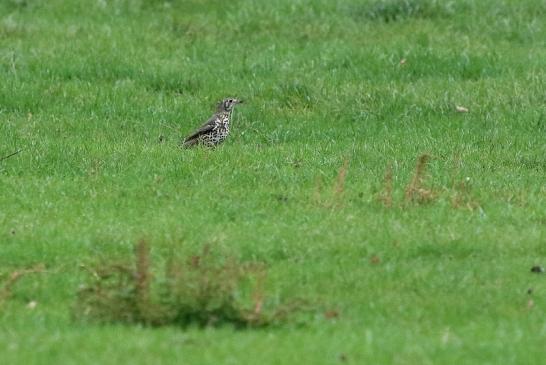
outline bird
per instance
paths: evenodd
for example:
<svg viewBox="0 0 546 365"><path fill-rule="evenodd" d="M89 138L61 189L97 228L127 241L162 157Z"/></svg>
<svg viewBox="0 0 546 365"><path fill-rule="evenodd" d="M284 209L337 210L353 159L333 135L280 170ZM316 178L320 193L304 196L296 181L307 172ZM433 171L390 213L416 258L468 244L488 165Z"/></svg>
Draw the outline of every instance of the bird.
<svg viewBox="0 0 546 365"><path fill-rule="evenodd" d="M223 142L229 134L230 130L230 122L233 109L237 105L243 103L242 100L235 98L226 98L217 104L217 109L214 115L198 129L184 139L182 143L182 147L189 148L200 144L209 147L213 147Z"/></svg>

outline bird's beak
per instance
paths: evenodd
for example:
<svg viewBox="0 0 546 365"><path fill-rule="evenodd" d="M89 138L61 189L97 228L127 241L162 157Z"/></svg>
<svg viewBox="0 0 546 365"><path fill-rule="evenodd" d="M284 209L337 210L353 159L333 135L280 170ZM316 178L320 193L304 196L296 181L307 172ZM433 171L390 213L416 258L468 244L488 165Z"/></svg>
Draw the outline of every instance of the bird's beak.
<svg viewBox="0 0 546 365"><path fill-rule="evenodd" d="M242 100L238 100L238 104L241 104L245 101Z"/></svg>

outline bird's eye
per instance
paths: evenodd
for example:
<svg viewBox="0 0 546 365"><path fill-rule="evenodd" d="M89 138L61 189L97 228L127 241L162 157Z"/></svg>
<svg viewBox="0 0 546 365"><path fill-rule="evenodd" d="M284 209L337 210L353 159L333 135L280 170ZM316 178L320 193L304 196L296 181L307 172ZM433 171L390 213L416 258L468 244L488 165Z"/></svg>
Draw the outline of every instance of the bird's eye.
<svg viewBox="0 0 546 365"><path fill-rule="evenodd" d="M233 99L229 99L229 102L232 103L233 101Z"/></svg>

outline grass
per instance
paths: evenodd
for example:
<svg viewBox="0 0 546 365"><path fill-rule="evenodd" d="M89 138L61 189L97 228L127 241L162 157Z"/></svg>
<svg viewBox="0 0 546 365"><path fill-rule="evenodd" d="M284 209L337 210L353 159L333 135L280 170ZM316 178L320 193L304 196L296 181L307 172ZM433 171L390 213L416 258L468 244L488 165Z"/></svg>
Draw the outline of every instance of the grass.
<svg viewBox="0 0 546 365"><path fill-rule="evenodd" d="M22 151L0 162L0 290L7 294L0 307L0 359L9 364L82 363L213 363L280 364L302 361L315 364L348 363L426 364L431 363L543 363L545 335L546 275L529 271L546 260L546 4L540 0L470 1L383 0L168 1L150 0L4 0L0 4L0 158ZM132 257L134 244L143 239L151 244L151 260L161 267L174 252L184 258L207 246L243 262L263 262L269 275L264 292L273 303L297 296L319 304L317 309L279 327L240 330L230 326L189 328L87 323L71 317L80 285L87 279L80 266ZM178 140L208 118L216 101L230 95L248 101L235 112L231 138L216 150L180 150ZM41 272L19 278L5 290L11 276L39 268ZM415 161L426 154L431 158L418 169Z"/></svg>
<svg viewBox="0 0 546 365"><path fill-rule="evenodd" d="M135 247L135 258L129 262L117 262L99 265L93 268L83 266L89 273L88 283L80 288L77 302L74 311L74 320L87 320L99 323L115 323L138 324L155 327L173 325L184 327L195 325L203 327L210 327L230 324L237 328L267 327L281 324L309 305L299 299L270 309L264 290L267 271L258 263L245 264L228 257L216 257L206 245L202 251L183 260L170 257L167 261L162 275L158 275L157 269L152 265L149 244L145 241L141 241Z"/></svg>

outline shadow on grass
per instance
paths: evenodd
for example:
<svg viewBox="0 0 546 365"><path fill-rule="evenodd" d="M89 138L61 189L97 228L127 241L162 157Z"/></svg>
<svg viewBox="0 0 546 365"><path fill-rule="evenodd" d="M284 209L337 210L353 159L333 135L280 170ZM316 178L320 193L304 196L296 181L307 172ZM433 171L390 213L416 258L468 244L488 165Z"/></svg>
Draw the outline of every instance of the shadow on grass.
<svg viewBox="0 0 546 365"><path fill-rule="evenodd" d="M446 18L453 14L454 11L452 2L446 2L434 0L379 0L372 2L368 2L354 6L351 10L352 17L359 19L366 19L376 21L391 22L414 18Z"/></svg>

